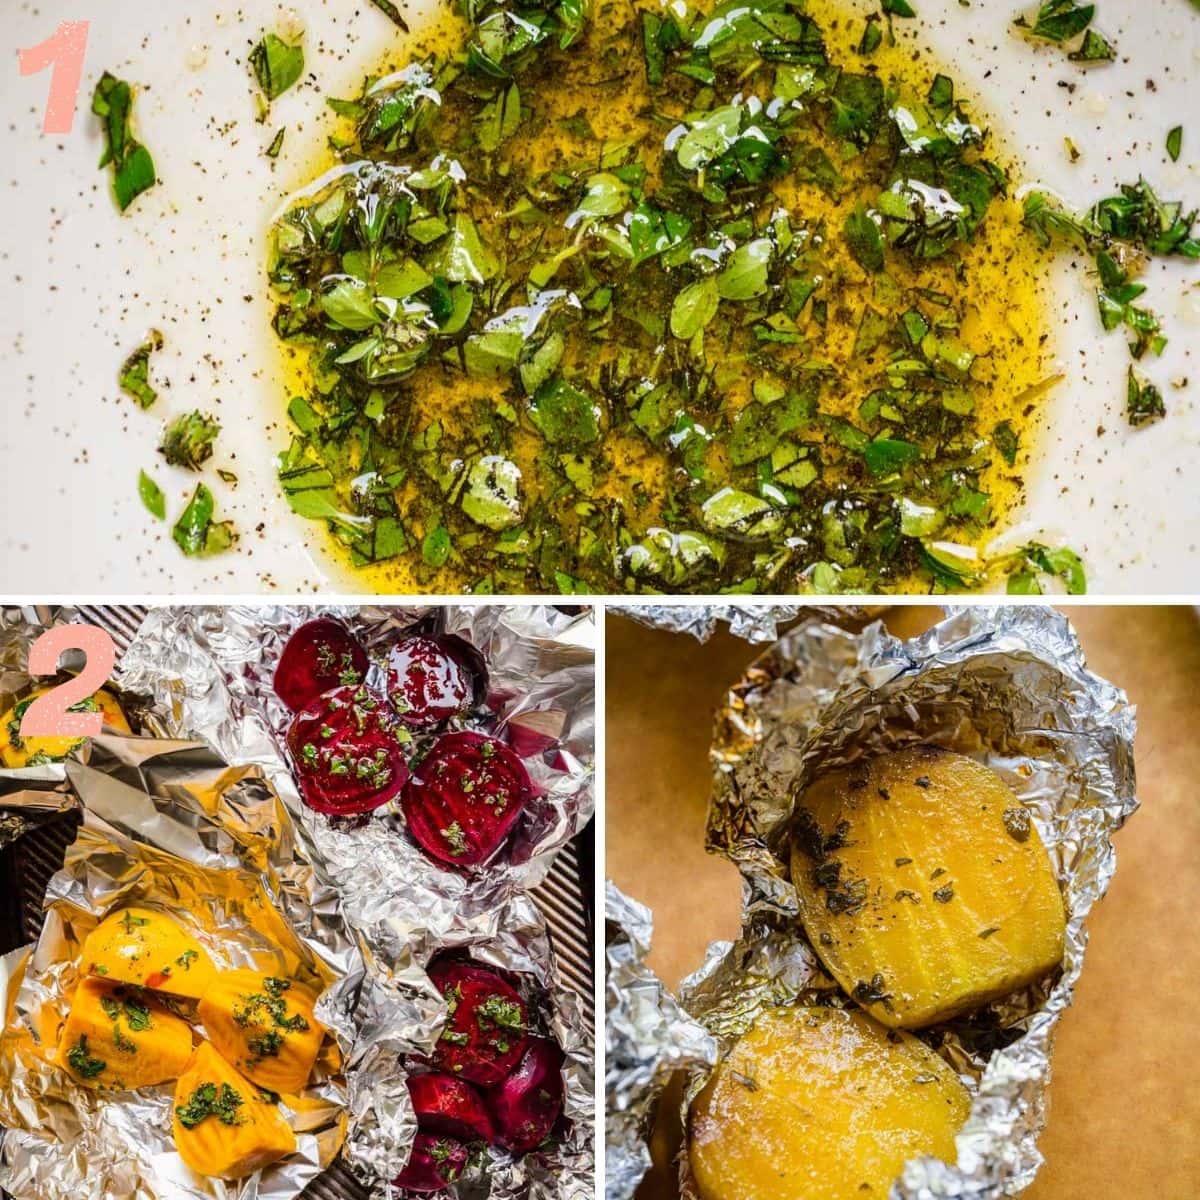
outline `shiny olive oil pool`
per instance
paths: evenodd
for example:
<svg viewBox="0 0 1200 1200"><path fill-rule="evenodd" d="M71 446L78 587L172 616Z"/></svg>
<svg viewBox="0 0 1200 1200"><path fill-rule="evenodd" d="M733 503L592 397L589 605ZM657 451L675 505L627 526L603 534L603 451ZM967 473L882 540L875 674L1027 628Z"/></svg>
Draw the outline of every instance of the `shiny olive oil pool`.
<svg viewBox="0 0 1200 1200"><path fill-rule="evenodd" d="M435 216L458 237L454 213L465 213L489 262L454 272L452 254L389 229L383 253L392 264L414 262L433 285L400 303L415 312L414 354L395 363L361 346L395 330L394 303L370 296L379 272L328 241L280 282L278 249L271 254L296 436L280 476L295 509L327 524L335 554L378 592L862 591L927 590L997 582L981 550L1017 509L1050 361L1044 266L1000 180L1016 181L976 98L944 97L948 76L913 34L820 0L802 9L823 49L795 45L794 9L765 4L758 50L703 48L705 19L689 15L674 34L662 8L601 1L572 41L548 15L551 34L531 52L482 67L464 48L486 38L487 5L469 22L447 13L398 41L394 60L372 66L370 81L312 175L335 175L365 158L402 167L460 163ZM383 97L412 86L395 73L427 63L439 97L390 147L363 137ZM982 220L971 221L970 190L952 172L986 158L999 165ZM322 298L352 272L376 307L354 321ZM855 109L881 93L834 79L881 81L882 112ZM952 142L941 162L921 147L925 135ZM446 320L448 289L468 316ZM476 464L499 461L505 473L491 477ZM310 187L291 211L316 203Z"/></svg>

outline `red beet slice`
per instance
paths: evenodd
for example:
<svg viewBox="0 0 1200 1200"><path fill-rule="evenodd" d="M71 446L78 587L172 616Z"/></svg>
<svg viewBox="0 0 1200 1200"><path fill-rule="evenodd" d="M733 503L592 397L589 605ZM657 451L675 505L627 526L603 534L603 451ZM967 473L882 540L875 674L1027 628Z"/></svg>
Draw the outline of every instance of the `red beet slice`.
<svg viewBox="0 0 1200 1200"><path fill-rule="evenodd" d="M462 639L451 635L433 636L413 635L395 644L389 651L387 668L389 696L402 722L412 728L432 728L467 710L477 698L477 680L483 662L477 651Z"/></svg>
<svg viewBox="0 0 1200 1200"><path fill-rule="evenodd" d="M365 686L337 688L322 695L294 716L287 735L287 742L304 802L314 810L333 815L352 815L372 811L399 794L409 775L401 740L408 733L400 728L386 700Z"/></svg>
<svg viewBox="0 0 1200 1200"><path fill-rule="evenodd" d="M564 1086L562 1074L563 1053L557 1044L545 1038L531 1038L517 1068L490 1095L489 1102L495 1121L498 1143L514 1154L523 1154L539 1146L552 1131L562 1113L564 1097Z"/></svg>
<svg viewBox="0 0 1200 1200"><path fill-rule="evenodd" d="M419 1132L416 1136L412 1152L405 1168L393 1182L394 1186L414 1193L428 1193L440 1191L450 1186L460 1178L469 1158L468 1147L453 1139L437 1137Z"/></svg>
<svg viewBox="0 0 1200 1200"><path fill-rule="evenodd" d="M368 654L346 627L336 620L324 617L307 622L294 633L285 646L274 674L274 691L293 713L324 693L340 686L358 685L364 680L368 666Z"/></svg>
<svg viewBox="0 0 1200 1200"><path fill-rule="evenodd" d="M447 1002L449 1015L446 1026L432 1056L432 1063L443 1071L485 1087L496 1086L517 1066L528 1042L528 1017L526 1007L516 990L496 972L469 963L445 961L431 965L428 974Z"/></svg>
<svg viewBox="0 0 1200 1200"><path fill-rule="evenodd" d="M481 1141L490 1144L495 1140L495 1133L490 1115L481 1095L471 1084L456 1076L447 1074L427 1074L410 1077L407 1082L419 1128L428 1133L446 1136L466 1142Z"/></svg>
<svg viewBox="0 0 1200 1200"><path fill-rule="evenodd" d="M406 786L400 801L411 834L424 851L435 860L456 866L475 866L488 860L504 841L535 791L521 759L500 740L474 732L457 732L440 737Z"/></svg>

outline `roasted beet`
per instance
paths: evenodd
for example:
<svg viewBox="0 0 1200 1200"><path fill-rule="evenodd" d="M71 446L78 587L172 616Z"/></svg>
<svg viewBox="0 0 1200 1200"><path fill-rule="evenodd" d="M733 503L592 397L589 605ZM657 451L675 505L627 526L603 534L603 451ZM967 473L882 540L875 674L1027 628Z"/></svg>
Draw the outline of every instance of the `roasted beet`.
<svg viewBox="0 0 1200 1200"><path fill-rule="evenodd" d="M389 696L402 722L413 728L431 728L469 709L477 698L477 686L481 673L485 673L478 652L462 639L452 635L431 636L413 635L398 642L389 650L387 668Z"/></svg>
<svg viewBox="0 0 1200 1200"><path fill-rule="evenodd" d="M469 1083L455 1075L443 1074L427 1074L409 1077L408 1086L419 1128L428 1133L446 1136L468 1142L481 1141L491 1144L495 1139L495 1133L490 1115L480 1093Z"/></svg>
<svg viewBox="0 0 1200 1200"><path fill-rule="evenodd" d="M364 686L338 688L322 695L294 716L286 738L303 799L314 810L333 815L352 815L371 811L398 795L409 775L403 745L409 734L398 725L386 700Z"/></svg>
<svg viewBox="0 0 1200 1200"><path fill-rule="evenodd" d="M521 759L501 741L472 731L447 734L437 741L404 790L401 801L408 827L415 840L432 858L456 866L473 866L487 861L507 837L534 791Z"/></svg>
<svg viewBox="0 0 1200 1200"><path fill-rule="evenodd" d="M446 1026L432 1056L432 1063L443 1071L485 1087L492 1087L505 1078L519 1062L528 1041L528 1019L525 1004L513 987L495 971L469 963L442 960L429 968L429 976L446 1000L449 1012Z"/></svg>
<svg viewBox="0 0 1200 1200"><path fill-rule="evenodd" d="M489 1095L489 1103L495 1122L497 1143L515 1154L523 1154L539 1146L552 1131L562 1113L564 1093L562 1072L563 1054L557 1043L543 1038L531 1038L517 1068Z"/></svg>
<svg viewBox="0 0 1200 1200"><path fill-rule="evenodd" d="M274 691L293 713L324 693L340 686L358 685L364 680L368 666L368 654L343 624L331 618L318 618L303 625L293 634L284 648L274 675Z"/></svg>
<svg viewBox="0 0 1200 1200"><path fill-rule="evenodd" d="M419 1132L416 1136L412 1152L405 1168L393 1182L395 1187L415 1193L427 1193L440 1191L450 1186L460 1178L470 1156L467 1147L454 1139L434 1136Z"/></svg>

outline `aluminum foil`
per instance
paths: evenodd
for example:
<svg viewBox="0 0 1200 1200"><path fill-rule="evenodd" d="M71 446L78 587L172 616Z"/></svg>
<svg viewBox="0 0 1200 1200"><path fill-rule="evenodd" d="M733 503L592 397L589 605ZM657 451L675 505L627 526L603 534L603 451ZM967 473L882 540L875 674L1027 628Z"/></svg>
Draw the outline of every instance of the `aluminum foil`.
<svg viewBox="0 0 1200 1200"><path fill-rule="evenodd" d="M269 690L277 654L293 629L318 610L264 607L154 610L118 666L118 686L145 697L137 716L156 739L100 739L67 769L73 786L99 778L119 780L127 800L139 794L138 821L153 815L146 804L167 804L174 815L199 802L185 779L151 770L174 738L202 739L205 744L174 747L184 763L234 761L221 778L254 780L255 792L272 798L270 820L240 792L227 802L209 788L203 813L150 827L169 836L173 854L187 843L176 823L200 839L202 864L246 842L257 868L270 861L267 829L279 828L296 865L294 880L271 894L289 919L342 920L359 965L355 990L358 1036L346 1046L345 1099L349 1132L347 1163L377 1197L393 1194L389 1182L406 1164L416 1127L406 1088L406 1058L430 1054L442 1030L446 1007L423 969L437 950L469 946L471 956L517 975L538 1030L554 1038L565 1051L567 1133L557 1143L516 1160L497 1150L446 1194L461 1200L585 1200L594 1187L594 1043L574 993L559 979L543 919L521 889L542 879L556 851L591 815L594 730L592 624L543 608L460 608L444 610L446 628L467 637L484 651L491 673L490 726L557 732L557 744L525 763L544 794L516 847L513 866L486 873L470 884L437 869L382 820L340 831L302 806L281 753L282 713ZM64 1109L58 1127L33 1112L30 1119L63 1139L50 1143L57 1164L49 1175L93 1180L61 1191L42 1189L41 1159L28 1159L36 1191L17 1192L17 1199L58 1200L68 1194L157 1200L160 1192L104 1181L102 1152L118 1163L129 1157L132 1131L104 1126L95 1137ZM374 650L431 609L335 609ZM270 1192L260 1180L218 1193L222 1200L281 1200L299 1190ZM113 766L105 756L119 741L140 747L151 758ZM115 820L106 785L89 822ZM11 786L29 796L29 772L14 772ZM318 1015L331 1024L342 1010L323 999ZM123 849L141 836L117 821ZM0 963L0 987L16 966ZM209 1195L175 1190L162 1196ZM240 841L226 826L246 829ZM37 786L55 788L53 774ZM304 888L316 893L305 905Z"/></svg>
<svg viewBox="0 0 1200 1200"><path fill-rule="evenodd" d="M65 765L69 794L83 809L83 827L47 890L45 926L35 948L8 964L0 1004L9 1019L0 1042L0 1125L7 1127L0 1159L0 1185L18 1200L109 1200L116 1195L156 1200L286 1200L297 1195L346 1147L351 1159L361 1151L370 1160L387 1153L404 1129L355 1104L362 1088L390 1091L404 1086L395 1058L372 1053L403 1028L407 1006L395 988L364 986L365 962L319 864L304 855L286 810L256 767L231 767L204 744L106 735L91 743L87 763L74 759ZM50 1057L77 981L82 940L107 912L131 904L147 904L181 917L221 967L251 967L308 981L321 993L316 1015L333 1035L314 1071L303 1115L287 1112L297 1133L298 1153L235 1183L204 1179L190 1172L174 1152L170 1133L173 1084L108 1095L79 1086ZM0 808L39 807L20 772L1 772Z"/></svg>
<svg viewBox="0 0 1200 1200"><path fill-rule="evenodd" d="M821 624L788 634L762 656L732 690L718 717L713 747L714 791L708 826L709 847L735 861L744 878L743 933L737 944L714 943L700 969L681 984L681 1002L728 1048L766 1006L818 998L827 1003L850 1003L825 974L795 921L797 899L788 878L787 828L795 797L817 773L916 742L932 742L970 754L999 773L1032 813L1057 874L1067 908L1066 950L1060 974L964 1017L921 1033L956 1068L974 1096L970 1116L957 1137L957 1163L912 1159L890 1191L891 1200L987 1200L1021 1193L1043 1162L1035 1142L1045 1119L1052 1036L1082 969L1086 915L1106 890L1116 865L1112 835L1136 809L1133 749L1135 714L1122 691L1087 671L1080 646L1066 617L1044 606L972 607L956 610L921 638L901 644L875 624L858 636ZM680 1164L682 1196L696 1196L685 1153ZM693 1072L686 1092L690 1099L704 1083L708 1072Z"/></svg>
<svg viewBox="0 0 1200 1200"><path fill-rule="evenodd" d="M653 927L650 910L623 894L610 880L606 886L606 925L605 1188L607 1200L629 1200L652 1163L647 1146L658 1098L672 1072L685 1067L711 1067L716 1064L717 1046L715 1039L683 1010L655 974L642 963L650 948Z"/></svg>
<svg viewBox="0 0 1200 1200"><path fill-rule="evenodd" d="M440 949L471 945L473 956L542 984L528 996L543 1014L542 1025L567 1052L565 1112L572 1130L560 1144L516 1160L495 1150L483 1174L471 1174L447 1193L468 1200L489 1196L494 1200L583 1200L594 1188L594 1036L584 1025L577 996L560 982L543 922L523 891L542 882L557 852L590 820L594 807L594 622L591 612L576 618L548 606L492 606L318 607L289 606L169 608L152 610L118 665L120 686L153 697L147 719L165 735L202 737L231 760L259 765L285 803L302 839L327 870L349 924L361 937L369 969L423 990L423 1006L406 1028L407 1047L431 1050L440 1033L446 1010L423 969ZM282 648L298 626L322 613L343 619L376 660L406 629L433 618L480 649L489 668L490 692L484 709L458 724L503 735L522 730L542 739L546 749L523 760L541 795L522 819L506 860L469 876L438 868L407 838L399 812L386 809L357 824L333 822L302 804L287 764L283 741L290 715L271 690L272 677ZM408 1158L414 1127L407 1095L374 1094L367 1088L360 1103L404 1128L387 1167L356 1158L350 1164L368 1186L382 1190Z"/></svg>
<svg viewBox="0 0 1200 1200"><path fill-rule="evenodd" d="M548 606L480 606L445 607L283 607L165 608L152 611L120 662L117 681L126 688L151 694L165 734L204 737L232 761L261 764L331 872L351 921L365 933L374 949L388 961L427 960L445 937L466 927L488 932L505 897L542 882L557 852L589 821L594 810L594 622L590 611L576 619ZM491 676L486 710L457 724L506 736L515 727L550 730L549 748L523 760L541 795L519 822L508 853L482 871L466 875L438 868L406 835L397 804L389 805L358 825L331 821L302 804L287 764L284 739L290 716L270 686L282 648L297 627L321 613L346 620L374 659L418 621L439 615L447 631L465 637L483 653Z"/></svg>
<svg viewBox="0 0 1200 1200"><path fill-rule="evenodd" d="M822 619L837 624L862 623L881 609L850 605L833 606L745 603L710 606L674 603L654 605L614 605L607 610L649 627L691 635L704 643L724 624L732 634L755 644L771 642L778 638L782 627L801 619L812 620Z"/></svg>

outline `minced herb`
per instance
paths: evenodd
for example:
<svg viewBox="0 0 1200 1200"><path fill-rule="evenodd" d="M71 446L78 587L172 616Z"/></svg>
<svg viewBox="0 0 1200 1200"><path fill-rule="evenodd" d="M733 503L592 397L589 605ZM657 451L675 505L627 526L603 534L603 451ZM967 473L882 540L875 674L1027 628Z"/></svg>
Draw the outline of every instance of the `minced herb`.
<svg viewBox="0 0 1200 1200"><path fill-rule="evenodd" d="M94 1079L106 1069L107 1063L103 1060L93 1057L88 1050L86 1035L81 1035L77 1042L68 1051L67 1059L71 1068L81 1079Z"/></svg>
<svg viewBox="0 0 1200 1200"><path fill-rule="evenodd" d="M492 995L477 1008L476 1016L480 1024L487 1022L499 1027L515 1031L524 1031L525 1025L521 1009L518 1004L501 996Z"/></svg>
<svg viewBox="0 0 1200 1200"><path fill-rule="evenodd" d="M120 209L124 212L137 197L155 184L157 178L154 163L148 150L131 135L130 124L133 97L130 85L105 71L97 85L93 97L92 112L102 120L106 146L98 166L112 166L114 196Z"/></svg>
<svg viewBox="0 0 1200 1200"><path fill-rule="evenodd" d="M162 490L152 477L143 470L139 472L138 485L138 492L144 506L158 521L166 518L166 499Z"/></svg>
<svg viewBox="0 0 1200 1200"><path fill-rule="evenodd" d="M468 848L465 833L460 824L456 821L440 831L441 835L450 849L452 855L457 856L465 854Z"/></svg>
<svg viewBox="0 0 1200 1200"><path fill-rule="evenodd" d="M173 529L173 538L187 556L208 556L222 552L230 547L237 538L230 521L219 522L215 520L215 504L211 491L203 484L199 484L186 508Z"/></svg>
<svg viewBox="0 0 1200 1200"><path fill-rule="evenodd" d="M1165 416L1166 411L1162 394L1158 387L1139 374L1131 365L1128 370L1126 413L1129 424L1135 427L1149 423Z"/></svg>
<svg viewBox="0 0 1200 1200"><path fill-rule="evenodd" d="M150 382L149 371L149 361L151 354L162 349L164 342L162 334L153 330L148 340L130 354L122 365L118 379L121 389L137 401L143 409L151 407L159 395Z"/></svg>
<svg viewBox="0 0 1200 1200"><path fill-rule="evenodd" d="M273 33L268 33L251 51L249 61L260 88L268 101L273 101L293 86L304 72L304 53L301 45L291 45Z"/></svg>
<svg viewBox="0 0 1200 1200"><path fill-rule="evenodd" d="M239 1110L244 1103L242 1096L226 1082L218 1086L213 1083L204 1083L195 1089L185 1104L177 1106L175 1111L181 1126L189 1130L194 1128L210 1117L214 1117L223 1125L232 1127L242 1124L243 1117Z"/></svg>
<svg viewBox="0 0 1200 1200"><path fill-rule="evenodd" d="M220 425L217 419L198 410L194 410L177 418L166 428L159 449L169 464L197 471L213 455L213 444L220 431Z"/></svg>
<svg viewBox="0 0 1200 1200"><path fill-rule="evenodd" d="M422 587L501 591L834 591L966 588L984 584L992 566L973 553L999 517L992 482L1013 475L1016 432L998 422L995 360L1021 364L1035 385L1036 351L1013 346L998 307L991 333L964 334L974 262L1003 228L987 221L1009 184L947 75L916 88L861 61L833 62L819 23L788 0L727 0L706 14L683 6L637 14L603 2L589 28L586 5L468 2L463 43L449 54L413 63L332 106L349 124L334 140L348 170L295 203L273 227L270 261L277 336L309 357L313 384L288 404L294 439L280 459L280 485L295 512L324 524L355 566L392 563ZM887 0L860 48L883 65L881 23L915 14L908 0Z"/></svg>

